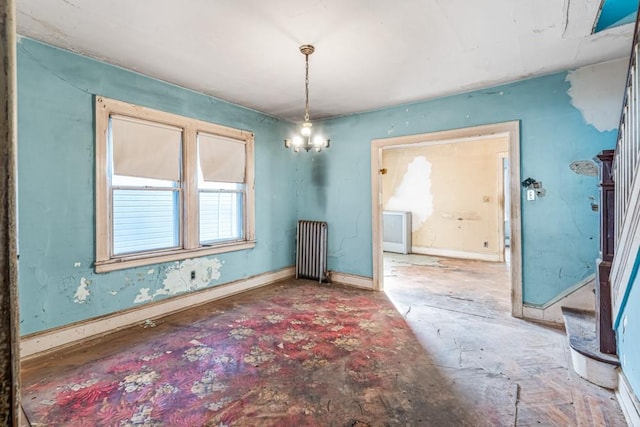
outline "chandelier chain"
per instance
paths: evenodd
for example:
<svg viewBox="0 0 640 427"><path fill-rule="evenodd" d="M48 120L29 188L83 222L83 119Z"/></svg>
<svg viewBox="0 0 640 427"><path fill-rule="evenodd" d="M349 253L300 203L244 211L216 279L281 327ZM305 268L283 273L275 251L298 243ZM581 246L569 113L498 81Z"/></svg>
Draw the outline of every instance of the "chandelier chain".
<svg viewBox="0 0 640 427"><path fill-rule="evenodd" d="M308 59L309 55L305 53L305 100L306 98L305 107L305 122L309 122L309 64Z"/></svg>

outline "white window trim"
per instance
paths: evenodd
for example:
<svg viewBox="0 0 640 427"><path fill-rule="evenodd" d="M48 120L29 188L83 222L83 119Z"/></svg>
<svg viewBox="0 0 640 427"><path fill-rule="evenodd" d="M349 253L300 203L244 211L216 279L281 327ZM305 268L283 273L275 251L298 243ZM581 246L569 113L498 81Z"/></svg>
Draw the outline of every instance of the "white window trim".
<svg viewBox="0 0 640 427"><path fill-rule="evenodd" d="M98 96L95 101L96 135L96 250L95 272L99 273L226 252L249 249L255 247L255 206L254 183L254 133L247 131L227 127ZM107 143L109 118L113 113L175 126L183 129L183 203L180 230L182 238L182 248L114 256L112 246L112 210L108 174L108 162ZM246 147L245 180L246 191L243 217L245 236L243 240L212 245L200 246L198 230L197 143L196 135L198 131L233 139L244 142Z"/></svg>

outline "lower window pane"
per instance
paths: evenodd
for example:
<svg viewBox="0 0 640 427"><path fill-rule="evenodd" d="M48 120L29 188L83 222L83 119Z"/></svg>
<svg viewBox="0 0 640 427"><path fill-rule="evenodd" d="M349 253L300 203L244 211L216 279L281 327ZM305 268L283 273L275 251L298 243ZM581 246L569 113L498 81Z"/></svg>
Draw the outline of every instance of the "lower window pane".
<svg viewBox="0 0 640 427"><path fill-rule="evenodd" d="M224 192L200 192L199 201L199 217L200 243L208 243L231 240L239 240L243 238L242 203L243 200L242 193Z"/></svg>
<svg viewBox="0 0 640 427"><path fill-rule="evenodd" d="M118 189L113 191L113 246L114 254L122 254L170 248L179 246L179 193L175 191L145 190L122 190Z"/></svg>

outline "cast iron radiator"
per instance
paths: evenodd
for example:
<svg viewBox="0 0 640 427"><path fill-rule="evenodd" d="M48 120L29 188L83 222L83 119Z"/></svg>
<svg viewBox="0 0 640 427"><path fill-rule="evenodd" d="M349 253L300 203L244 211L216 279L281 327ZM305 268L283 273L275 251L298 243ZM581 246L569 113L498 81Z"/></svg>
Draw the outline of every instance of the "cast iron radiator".
<svg viewBox="0 0 640 427"><path fill-rule="evenodd" d="M296 265L296 279L301 278L317 280L321 283L328 280L327 273L327 234L328 228L326 222L316 221L300 220L297 225Z"/></svg>

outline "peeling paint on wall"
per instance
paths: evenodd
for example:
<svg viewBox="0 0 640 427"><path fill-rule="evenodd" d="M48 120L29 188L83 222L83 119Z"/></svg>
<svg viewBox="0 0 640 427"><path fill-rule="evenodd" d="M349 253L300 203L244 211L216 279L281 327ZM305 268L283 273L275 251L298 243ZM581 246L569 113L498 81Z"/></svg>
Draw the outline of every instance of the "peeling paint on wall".
<svg viewBox="0 0 640 427"><path fill-rule="evenodd" d="M628 61L623 59L600 64L587 66L568 72L566 79L571 86L567 92L571 99L572 105L579 110L586 122L602 132L615 130L618 126L623 98L628 66Z"/></svg>
<svg viewBox="0 0 640 427"><path fill-rule="evenodd" d="M150 289L148 288L141 288L139 294L135 296L134 303L140 303L150 301L153 299L153 296L149 294Z"/></svg>
<svg viewBox="0 0 640 427"><path fill-rule="evenodd" d="M262 141L277 140L292 129L290 123L220 100L22 37L17 50L19 66L19 100L22 118L38 117L38 120L19 120L20 152L19 214L21 255L19 264L20 334L27 335L142 306L132 302L142 287L148 287L150 296L163 287L163 281L173 261L97 274L93 272L91 254L95 254L94 157L94 122L92 106L94 93L200 120L251 130ZM224 275L209 286L279 270L290 266L295 247L295 222L298 217L297 164L285 155L257 144L255 160L256 171L272 170L261 177L262 194L255 219L262 243L252 250L228 252L217 257L224 262ZM73 301L82 276L92 281L88 286L90 294L83 303ZM42 99L56 99L56 115L50 114L50 108ZM55 165L75 165L66 169ZM278 199L266 196L271 191Z"/></svg>
<svg viewBox="0 0 640 427"><path fill-rule="evenodd" d="M91 281L86 279L87 278L81 277L80 284L76 291L74 295L74 302L81 304L85 303L87 298L91 295L88 287Z"/></svg>
<svg viewBox="0 0 640 427"><path fill-rule="evenodd" d="M596 164L592 161L586 160L581 161L575 161L570 164L570 169L575 173L580 175L593 176L598 176L598 168Z"/></svg>
<svg viewBox="0 0 640 427"><path fill-rule="evenodd" d="M74 265L75 268L77 268L81 267L81 262L75 262Z"/></svg>
<svg viewBox="0 0 640 427"><path fill-rule="evenodd" d="M423 156L418 156L410 163L402 181L384 208L385 210L404 211L408 211L412 212L412 231L418 230L422 225L433 213L433 197L431 193L431 174L432 164Z"/></svg>
<svg viewBox="0 0 640 427"><path fill-rule="evenodd" d="M176 262L174 266L167 268L166 272L166 276L163 282L163 288L156 290L152 295L149 288L141 288L139 293L134 300L134 304L151 301L156 297L160 295L175 295L203 288L209 285L211 281L219 279L221 275L220 270L223 264L216 258L198 258L196 259L188 259L181 262Z"/></svg>

